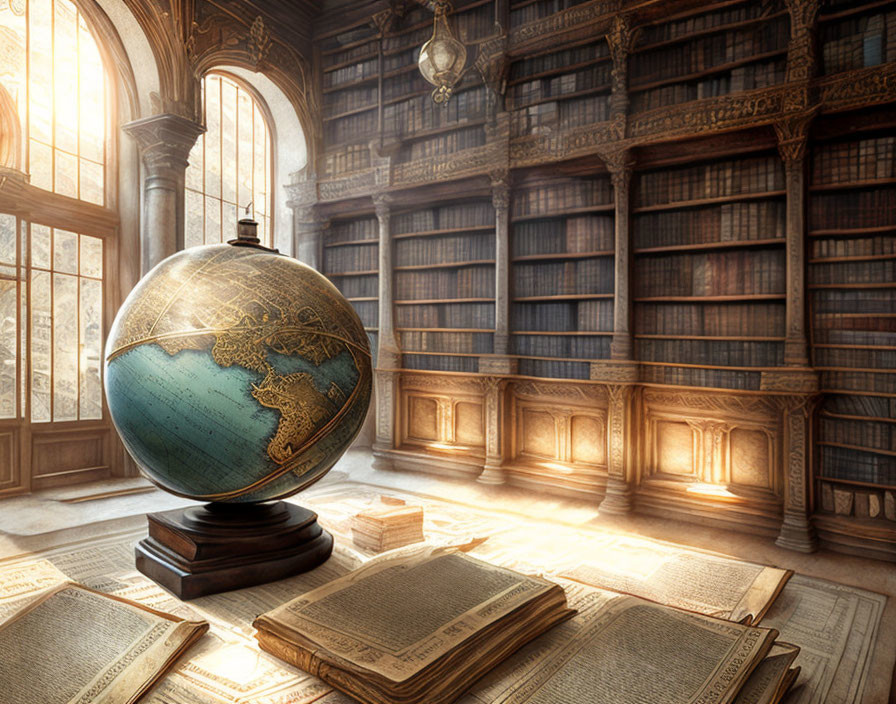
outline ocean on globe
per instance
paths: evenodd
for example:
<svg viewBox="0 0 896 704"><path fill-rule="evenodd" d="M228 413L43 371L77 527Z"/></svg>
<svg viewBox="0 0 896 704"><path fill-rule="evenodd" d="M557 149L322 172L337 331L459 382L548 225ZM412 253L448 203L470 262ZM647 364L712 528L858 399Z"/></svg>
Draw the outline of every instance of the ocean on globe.
<svg viewBox="0 0 896 704"><path fill-rule="evenodd" d="M363 424L371 396L371 363L368 339L358 315L335 287L317 271L289 257L259 248L221 244L186 249L162 261L140 281L117 312L105 349L105 387L110 413L124 445L144 473L157 485L176 495L213 502L254 502L284 498L320 479L346 450Z"/></svg>

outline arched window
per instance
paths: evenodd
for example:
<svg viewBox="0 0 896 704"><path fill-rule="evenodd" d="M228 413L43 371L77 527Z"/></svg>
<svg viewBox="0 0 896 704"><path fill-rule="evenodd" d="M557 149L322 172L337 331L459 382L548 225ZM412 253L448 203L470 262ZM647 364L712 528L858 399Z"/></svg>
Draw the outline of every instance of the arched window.
<svg viewBox="0 0 896 704"><path fill-rule="evenodd" d="M261 241L270 246L272 242L271 189L273 163L270 130L266 106L246 85L229 75L221 73L210 73L203 78L204 119L207 130L199 139L191 152L186 177L185 210L185 247L216 243L236 237L236 224L246 206L252 203Z"/></svg>

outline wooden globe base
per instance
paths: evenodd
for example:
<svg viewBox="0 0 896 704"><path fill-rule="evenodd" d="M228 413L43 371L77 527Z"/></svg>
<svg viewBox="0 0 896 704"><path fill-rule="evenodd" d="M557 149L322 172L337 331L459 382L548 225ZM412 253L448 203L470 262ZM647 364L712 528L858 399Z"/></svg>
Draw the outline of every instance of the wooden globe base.
<svg viewBox="0 0 896 704"><path fill-rule="evenodd" d="M256 504L231 504L215 503L147 515L150 534L136 546L136 566L139 571L180 598L186 600L206 595L247 587L281 579L312 569L326 561L332 552L334 538L317 523L317 513L279 500L278 502Z"/></svg>

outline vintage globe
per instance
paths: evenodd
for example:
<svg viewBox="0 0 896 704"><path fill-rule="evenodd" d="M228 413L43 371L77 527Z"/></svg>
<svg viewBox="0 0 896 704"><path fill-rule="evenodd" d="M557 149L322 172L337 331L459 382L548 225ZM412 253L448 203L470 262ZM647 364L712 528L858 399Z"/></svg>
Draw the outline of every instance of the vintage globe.
<svg viewBox="0 0 896 704"><path fill-rule="evenodd" d="M211 502L256 502L287 497L321 478L349 446L364 421L371 395L371 365L368 338L354 309L325 277L302 263L264 248L223 244L188 249L163 260L140 281L121 306L110 332L105 351L105 388L112 419L129 453L151 481L173 494Z"/></svg>

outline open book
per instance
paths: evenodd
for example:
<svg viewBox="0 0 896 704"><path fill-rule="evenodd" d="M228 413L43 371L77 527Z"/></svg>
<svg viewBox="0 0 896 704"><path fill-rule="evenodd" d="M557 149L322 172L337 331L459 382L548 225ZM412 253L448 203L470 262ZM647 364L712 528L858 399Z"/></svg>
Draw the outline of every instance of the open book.
<svg viewBox="0 0 896 704"><path fill-rule="evenodd" d="M572 616L563 589L556 584L485 563L457 551L440 549L380 560L310 592L258 618L254 623L261 648L368 704L416 703L448 704L493 667L530 640Z"/></svg>
<svg viewBox="0 0 896 704"><path fill-rule="evenodd" d="M138 700L209 627L204 621L186 621L125 599L108 595L67 581L48 591L0 625L0 700L7 704L130 704Z"/></svg>

